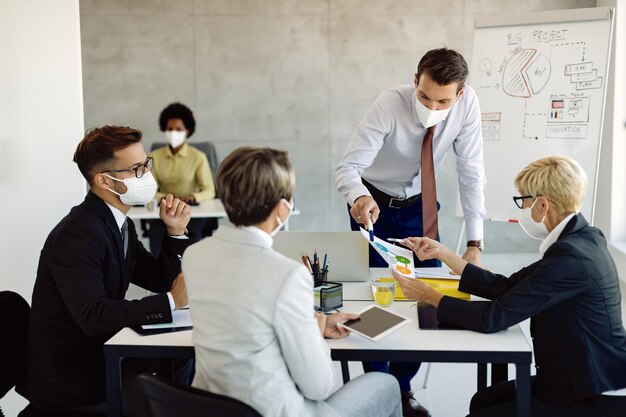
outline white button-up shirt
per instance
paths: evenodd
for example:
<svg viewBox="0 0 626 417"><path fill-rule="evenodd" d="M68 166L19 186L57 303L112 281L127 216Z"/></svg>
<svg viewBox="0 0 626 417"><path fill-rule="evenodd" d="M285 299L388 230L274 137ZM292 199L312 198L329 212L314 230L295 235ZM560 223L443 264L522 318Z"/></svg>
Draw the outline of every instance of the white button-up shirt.
<svg viewBox="0 0 626 417"><path fill-rule="evenodd" d="M404 199L421 193L421 149L426 130L419 120L415 108L417 98L414 85L406 84L389 89L382 93L372 105L357 128L335 173L335 184L337 189L351 205L358 196L371 195L360 179L365 179L378 189L391 196ZM471 87L466 86L464 93L452 107L446 119L436 126L433 142L433 155L435 175L439 173L448 150L452 147L457 159L457 171L461 203L466 223L466 236L468 240L478 240L483 238L483 219L485 215L484 196L485 176L484 172L481 115L477 95Z"/></svg>

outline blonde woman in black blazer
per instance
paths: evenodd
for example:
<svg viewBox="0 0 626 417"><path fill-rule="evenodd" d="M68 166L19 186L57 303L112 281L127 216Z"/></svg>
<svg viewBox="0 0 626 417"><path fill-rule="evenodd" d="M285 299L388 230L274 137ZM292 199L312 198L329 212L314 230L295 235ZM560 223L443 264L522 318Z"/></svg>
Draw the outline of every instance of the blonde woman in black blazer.
<svg viewBox="0 0 626 417"><path fill-rule="evenodd" d="M437 306L438 320L452 325L484 333L498 332L530 317L537 373L532 379L531 416L626 416L626 336L621 317L621 298L617 271L602 232L589 224L578 211L587 188L587 177L577 162L567 157L549 157L531 163L516 176L515 183L521 195L513 198L520 209L520 224L527 233L542 241L540 248L541 259L507 278L467 263L438 242L425 238L409 238L404 241L422 259L440 259L461 276L459 290L491 300L486 302L470 302L445 296L417 280L409 280L397 277L406 296ZM472 417L516 415L515 383L511 381L478 392L471 401L470 410Z"/></svg>

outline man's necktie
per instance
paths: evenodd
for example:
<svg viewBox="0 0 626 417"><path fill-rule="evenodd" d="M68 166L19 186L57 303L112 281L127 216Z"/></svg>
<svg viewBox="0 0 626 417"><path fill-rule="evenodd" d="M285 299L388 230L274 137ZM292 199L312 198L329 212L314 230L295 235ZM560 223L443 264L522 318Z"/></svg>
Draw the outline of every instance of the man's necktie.
<svg viewBox="0 0 626 417"><path fill-rule="evenodd" d="M432 143L435 129L435 125L428 128L428 129L423 141L421 155L421 178L422 200L423 236L436 239L438 231L437 199L435 178L433 156L433 148Z"/></svg>
<svg viewBox="0 0 626 417"><path fill-rule="evenodd" d="M126 219L122 226L121 231L122 238L123 242L123 248L124 258L126 258L128 247L128 219Z"/></svg>

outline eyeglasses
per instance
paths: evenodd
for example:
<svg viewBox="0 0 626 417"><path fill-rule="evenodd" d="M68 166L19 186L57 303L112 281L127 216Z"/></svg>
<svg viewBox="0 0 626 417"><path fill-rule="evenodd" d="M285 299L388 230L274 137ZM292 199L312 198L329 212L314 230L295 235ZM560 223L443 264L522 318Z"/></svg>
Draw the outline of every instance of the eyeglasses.
<svg viewBox="0 0 626 417"><path fill-rule="evenodd" d="M513 196L513 200L517 207L521 209L523 208L523 200L526 199L532 198L532 199L536 198L536 197L531 195L526 195L528 196ZM538 194L537 196L538 197L542 195Z"/></svg>
<svg viewBox="0 0 626 417"><path fill-rule="evenodd" d="M120 170L105 170L100 173L110 172L109 173L132 172L134 172L136 178L141 178L145 173L150 171L152 167L153 163L153 157L148 157L144 163L137 166L133 168Z"/></svg>

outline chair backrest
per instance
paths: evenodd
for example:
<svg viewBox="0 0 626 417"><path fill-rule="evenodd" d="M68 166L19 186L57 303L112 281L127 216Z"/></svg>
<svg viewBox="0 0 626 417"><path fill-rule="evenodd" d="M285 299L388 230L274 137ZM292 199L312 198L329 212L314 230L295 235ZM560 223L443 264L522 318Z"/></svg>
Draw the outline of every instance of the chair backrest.
<svg viewBox="0 0 626 417"><path fill-rule="evenodd" d="M208 141L201 142L192 142L188 145L195 147L206 155L209 163L213 179L214 184L216 184L216 174L219 164L219 160L217 154L216 149L213 143ZM151 152L168 144L161 142L154 142L151 147Z"/></svg>
<svg viewBox="0 0 626 417"><path fill-rule="evenodd" d="M2 291L0 294L0 326L4 335L3 340L0 344L0 399L16 385L18 377L22 370L24 363L26 342L30 317L30 306L19 294L9 291Z"/></svg>
<svg viewBox="0 0 626 417"><path fill-rule="evenodd" d="M133 384L133 417L209 417L218 416L241 417L262 417L258 412L248 405L232 398L187 386L178 385L159 377L146 373L139 375Z"/></svg>

